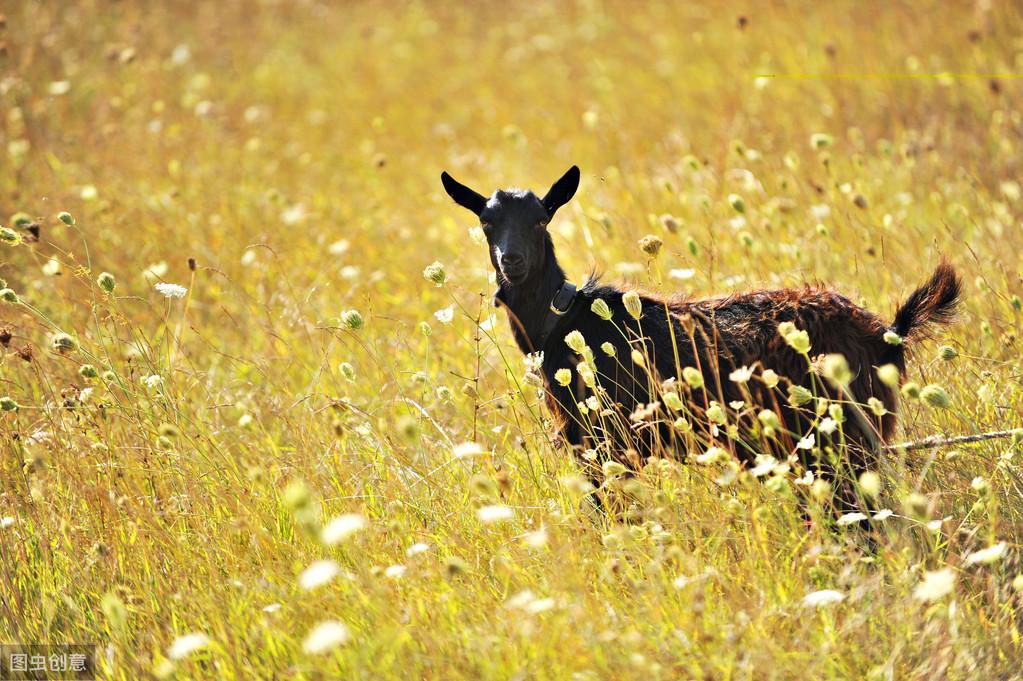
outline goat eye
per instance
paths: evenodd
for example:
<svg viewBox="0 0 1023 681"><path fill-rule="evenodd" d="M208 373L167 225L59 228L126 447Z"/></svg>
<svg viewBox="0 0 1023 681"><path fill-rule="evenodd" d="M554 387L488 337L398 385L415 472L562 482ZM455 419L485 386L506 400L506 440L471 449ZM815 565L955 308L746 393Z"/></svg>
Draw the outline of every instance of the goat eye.
<svg viewBox="0 0 1023 681"><path fill-rule="evenodd" d="M548 225L548 221L546 220L540 220L537 224L538 229L539 228L544 228Z"/></svg>

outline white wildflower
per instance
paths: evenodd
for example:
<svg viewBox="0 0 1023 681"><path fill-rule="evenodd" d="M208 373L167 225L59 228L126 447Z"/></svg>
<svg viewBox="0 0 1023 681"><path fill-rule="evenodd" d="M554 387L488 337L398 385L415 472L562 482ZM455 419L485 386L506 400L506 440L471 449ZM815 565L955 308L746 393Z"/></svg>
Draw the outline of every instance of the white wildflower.
<svg viewBox="0 0 1023 681"><path fill-rule="evenodd" d="M309 633L303 641L303 649L306 653L315 655L329 652L335 648L345 644L350 638L349 629L343 624L335 620L329 620L317 624Z"/></svg>
<svg viewBox="0 0 1023 681"><path fill-rule="evenodd" d="M801 600L804 607L811 607L818 608L839 603L845 599L845 595L839 591L827 589L813 592L808 594Z"/></svg>
<svg viewBox="0 0 1023 681"><path fill-rule="evenodd" d="M175 284L161 282L154 285L155 290L167 298L180 298L184 297L188 288Z"/></svg>
<svg viewBox="0 0 1023 681"><path fill-rule="evenodd" d="M365 528L367 524L365 518L359 514L351 513L347 513L336 517L329 521L323 529L321 533L321 538L323 542L329 545L334 545L346 539Z"/></svg>
<svg viewBox="0 0 1023 681"><path fill-rule="evenodd" d="M210 640L207 635L200 633L189 633L175 639L168 650L168 657L173 660L181 660L189 656L196 651L205 648L210 644Z"/></svg>
<svg viewBox="0 0 1023 681"><path fill-rule="evenodd" d="M334 560L318 560L313 563L299 575L299 583L302 588L306 590L310 590L326 584L333 580L340 572L340 567Z"/></svg>

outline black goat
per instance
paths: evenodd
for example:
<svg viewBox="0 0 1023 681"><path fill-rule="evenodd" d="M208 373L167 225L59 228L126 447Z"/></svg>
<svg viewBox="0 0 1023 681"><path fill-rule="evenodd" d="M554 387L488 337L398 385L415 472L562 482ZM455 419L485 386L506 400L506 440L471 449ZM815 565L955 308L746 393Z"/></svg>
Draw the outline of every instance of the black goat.
<svg viewBox="0 0 1023 681"><path fill-rule="evenodd" d="M756 454L801 452L806 468L829 474L848 466L855 475L872 466L882 444L894 434L897 386L904 376L906 343L923 336L929 323L950 321L960 294L961 282L950 264L940 263L929 282L916 290L898 310L891 326L834 291L818 288L757 291L701 300L640 295L590 280L577 291L558 264L547 225L559 208L573 197L581 175L574 165L542 198L527 190L497 190L489 199L442 173L443 187L456 202L479 216L500 286L494 301L507 309L516 343L524 353L543 352L542 368L551 407L560 420L564 438L589 460L614 458L633 466L658 453L682 457L717 443L748 463ZM878 367L893 364L898 373L879 381ZM807 333L814 357L836 355L827 361L812 361L802 331ZM832 421L817 432L820 442L808 438L826 417Z"/></svg>

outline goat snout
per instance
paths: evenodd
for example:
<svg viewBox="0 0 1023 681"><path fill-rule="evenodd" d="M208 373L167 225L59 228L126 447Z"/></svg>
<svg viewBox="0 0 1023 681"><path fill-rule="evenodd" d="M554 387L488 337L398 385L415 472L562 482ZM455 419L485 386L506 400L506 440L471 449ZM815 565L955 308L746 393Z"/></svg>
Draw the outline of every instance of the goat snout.
<svg viewBox="0 0 1023 681"><path fill-rule="evenodd" d="M525 259L522 255L514 253L506 253L501 255L501 267L505 275L511 277L521 276L525 271Z"/></svg>

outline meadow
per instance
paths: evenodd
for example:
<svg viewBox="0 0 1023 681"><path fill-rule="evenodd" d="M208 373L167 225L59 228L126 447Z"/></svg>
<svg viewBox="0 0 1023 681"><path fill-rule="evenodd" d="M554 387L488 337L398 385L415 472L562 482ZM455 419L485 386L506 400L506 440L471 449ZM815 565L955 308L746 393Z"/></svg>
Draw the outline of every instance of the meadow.
<svg viewBox="0 0 1023 681"><path fill-rule="evenodd" d="M580 283L591 272L650 291L705 296L752 288L827 283L885 318L946 256L966 283L959 319L911 352L908 380L948 397L925 400L912 388L900 400L900 442L1023 427L1020 365L1023 12L1011 3L642 3L590 0L559 3L283 2L161 3L0 1L0 417L0 642L97 644L101 679L1023 679L1023 487L1021 437L890 452L868 487L879 511L872 540L836 519L827 484L810 485L795 466L741 471L731 464L657 459L628 479L611 472L603 490L624 512L594 513L578 463L552 433L541 387L513 342L504 313L492 307L493 271L473 220L441 190L442 169L483 192L511 185L543 190L574 163L583 170L579 193L549 225L563 266Z"/></svg>

